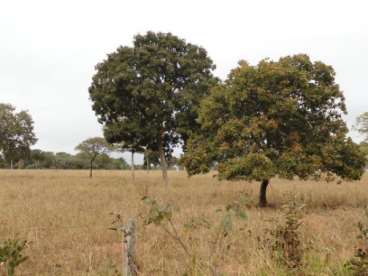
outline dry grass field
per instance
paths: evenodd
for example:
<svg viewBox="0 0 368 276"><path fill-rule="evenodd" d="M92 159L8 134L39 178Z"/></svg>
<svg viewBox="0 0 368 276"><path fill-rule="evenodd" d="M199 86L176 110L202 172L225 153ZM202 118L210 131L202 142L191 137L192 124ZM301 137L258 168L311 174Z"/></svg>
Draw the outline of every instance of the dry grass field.
<svg viewBox="0 0 368 276"><path fill-rule="evenodd" d="M305 251L305 275L344 275L343 264L353 256L357 241L356 236L358 232L357 223L364 219L363 211L368 202L368 176L359 182L337 183L272 180L268 193L271 207L263 209L256 208L259 183L232 182L220 181L210 175L198 176L187 179L185 172L169 172L170 186L166 188L162 183L160 172L138 172L135 184L131 179L129 171L96 171L93 179L88 179L88 171L41 171L1 170L0 175L0 239L14 238L25 239L29 242L25 254L30 258L17 269L17 275L118 275L115 270L121 271L121 233L109 230L116 215L120 213L123 223L130 217L135 217L137 222L137 260L142 275L214 275L208 267L216 268L216 275L288 275L271 257L267 249L263 245L267 230L273 228L278 221L282 221L282 206L293 196L305 205L300 231ZM182 240L188 247L191 257L187 256L178 243L159 226L143 224L149 207L140 199L145 195L175 207L172 220ZM217 210L240 199L245 200L247 220L233 218L233 231L226 237L216 237L223 214Z"/></svg>

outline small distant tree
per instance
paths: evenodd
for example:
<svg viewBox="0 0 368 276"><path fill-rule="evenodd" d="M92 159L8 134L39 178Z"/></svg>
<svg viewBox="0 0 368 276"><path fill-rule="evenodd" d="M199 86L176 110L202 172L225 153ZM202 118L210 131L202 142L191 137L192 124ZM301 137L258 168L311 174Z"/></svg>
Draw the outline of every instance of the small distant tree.
<svg viewBox="0 0 368 276"><path fill-rule="evenodd" d="M78 151L85 154L89 158L90 164L90 178L92 178L93 164L96 159L99 155L104 154L110 151L110 147L104 138L98 137L93 137L95 138L90 138L84 141L75 148Z"/></svg>
<svg viewBox="0 0 368 276"><path fill-rule="evenodd" d="M11 105L7 104L0 104L0 153L5 161L13 168L14 162L24 159L28 158L30 153L30 147L36 143L37 139L34 132L34 123L31 116L28 112L24 111L16 112L16 108Z"/></svg>
<svg viewBox="0 0 368 276"><path fill-rule="evenodd" d="M199 127L197 120L197 113L200 100L208 93L209 89L216 81L212 74L214 66L205 49L189 43L169 33L158 33L148 32L147 34L134 36L133 47L120 47L114 52L108 55L107 59L97 65L89 91L94 110L100 122L108 129L113 129L118 139L114 142L121 142L133 149L137 146L154 151L159 152L163 178L168 184L167 169L167 157L171 155L174 147L180 143L186 145L187 137Z"/></svg>
<svg viewBox="0 0 368 276"><path fill-rule="evenodd" d="M267 205L266 192L270 179L275 176L290 179L296 176L304 180L310 177L319 178L325 174L333 174L346 179L359 179L364 172L365 158L358 146L347 136L348 130L341 114L346 113L343 93L335 82L335 73L332 67L320 62L312 62L307 55L296 55L282 58L277 61L263 60L254 67L243 61L232 71L224 84L214 88L209 96L201 102L200 121L202 125L202 133L191 138L182 161L190 175L207 172L213 167L217 169L221 179L235 180L240 179L261 181L259 206L263 207Z"/></svg>

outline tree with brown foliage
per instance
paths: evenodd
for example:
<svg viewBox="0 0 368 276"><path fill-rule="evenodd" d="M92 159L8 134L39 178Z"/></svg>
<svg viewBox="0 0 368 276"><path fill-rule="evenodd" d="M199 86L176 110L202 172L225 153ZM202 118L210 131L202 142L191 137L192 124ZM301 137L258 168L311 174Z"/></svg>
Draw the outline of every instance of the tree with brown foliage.
<svg viewBox="0 0 368 276"><path fill-rule="evenodd" d="M263 207L267 205L266 192L271 178L276 177L291 179L296 176L301 179L318 178L327 174L333 174L345 179L359 179L364 171L365 158L358 146L347 136L348 130L341 116L347 112L343 94L335 80L335 73L332 67L318 61L313 63L307 55L296 55L281 58L277 61L266 59L253 66L244 61L240 62L238 67L231 71L226 81L212 90L210 95L202 101L199 114L199 120L201 124L201 133L191 137L182 161L190 175L207 172L214 166L217 170L221 179L237 180L241 179L260 181L259 206Z"/></svg>

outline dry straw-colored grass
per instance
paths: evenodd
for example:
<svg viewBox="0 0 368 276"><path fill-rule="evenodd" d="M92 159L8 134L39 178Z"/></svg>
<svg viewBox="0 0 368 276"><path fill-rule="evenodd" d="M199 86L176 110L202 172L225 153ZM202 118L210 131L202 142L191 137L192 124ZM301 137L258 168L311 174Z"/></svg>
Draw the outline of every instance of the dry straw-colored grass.
<svg viewBox="0 0 368 276"><path fill-rule="evenodd" d="M367 175L361 182L347 183L273 180L269 192L270 208L258 209L256 205L259 183L232 182L220 182L211 175L199 176L188 178L184 172L169 172L170 184L167 188L162 182L160 172L138 172L135 183L131 182L130 171L96 171L93 179L89 179L87 171L16 171L2 170L0 174L0 239L14 238L27 239L30 243L25 253L31 258L18 268L18 275L113 275L114 266L120 271L121 257L121 237L119 233L109 230L114 214L121 214L123 221L130 217L137 217L138 227L137 256L142 275L182 275L190 269L196 269L204 275L211 275L208 269L198 263L209 264L218 270L221 275L284 275L258 241L263 239L265 229L271 229L281 214L280 207L290 199L290 194L294 194L300 201L306 204L305 212L301 229L303 240L309 248L307 255L309 275L336 275L344 262L353 255L357 231L356 223L362 219L363 209L368 202L368 180ZM161 202L170 203L177 207L173 220L182 238L196 258L189 259L174 240L169 238L160 228L153 225L143 226L142 219L147 210L141 199L142 195L147 195ZM239 198L241 194L249 199L247 206L247 220L235 220L235 230L218 249L216 254L212 243L221 214L216 210ZM204 218L214 227L188 230L182 226L191 219L199 217Z"/></svg>

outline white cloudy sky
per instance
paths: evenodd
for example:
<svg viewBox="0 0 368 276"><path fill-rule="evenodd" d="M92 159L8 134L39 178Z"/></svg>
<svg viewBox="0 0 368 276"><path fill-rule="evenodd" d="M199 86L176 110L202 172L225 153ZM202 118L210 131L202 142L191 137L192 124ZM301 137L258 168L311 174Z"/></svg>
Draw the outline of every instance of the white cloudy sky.
<svg viewBox="0 0 368 276"><path fill-rule="evenodd" d="M241 58L254 63L265 57L276 58L288 54L307 53L314 60L321 60L333 66L337 73L337 80L345 93L349 114L346 118L350 127L354 123L356 116L368 109L368 99L366 84L368 73L366 66L368 62L368 1L310 0L256 0L229 0L225 1L175 0L103 0L0 0L0 102L10 103L21 109L28 109L35 121L35 128L39 141L35 147L47 150L72 152L76 144L88 137L101 135L101 128L92 112L88 94L88 90L95 64L120 45L130 45L135 34L151 31L171 32L191 42L205 47L217 66L216 74L223 79ZM353 138L359 141L359 135L352 133Z"/></svg>

